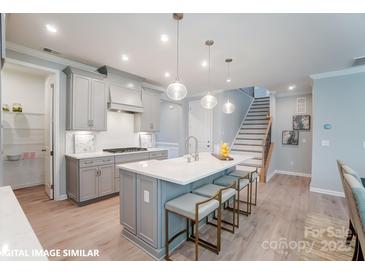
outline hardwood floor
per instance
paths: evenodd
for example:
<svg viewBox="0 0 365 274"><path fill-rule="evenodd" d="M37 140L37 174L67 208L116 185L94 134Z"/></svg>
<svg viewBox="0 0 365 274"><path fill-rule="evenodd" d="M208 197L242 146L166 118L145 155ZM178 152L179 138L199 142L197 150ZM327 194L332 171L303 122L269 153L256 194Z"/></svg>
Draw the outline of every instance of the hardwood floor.
<svg viewBox="0 0 365 274"><path fill-rule="evenodd" d="M234 234L224 231L222 235L222 252L218 255L200 248L200 260L299 260L300 251L294 249L282 250L268 247L269 244L281 241L302 241L304 237L304 226L307 215L316 213L335 218L347 220L347 216L345 200L341 198L309 192L309 178L285 175L276 175L266 184L259 184L258 203L249 217L240 216L240 229ZM34 187L14 191L44 249L100 249L100 257L50 257L51 260L152 260L152 258L130 242L121 236L122 227L119 223L119 196L82 207L78 207L69 201L49 201L42 187ZM194 244L187 242L173 252L172 258L178 260L190 260L194 258ZM206 226L200 234L214 240L215 230L212 226Z"/></svg>

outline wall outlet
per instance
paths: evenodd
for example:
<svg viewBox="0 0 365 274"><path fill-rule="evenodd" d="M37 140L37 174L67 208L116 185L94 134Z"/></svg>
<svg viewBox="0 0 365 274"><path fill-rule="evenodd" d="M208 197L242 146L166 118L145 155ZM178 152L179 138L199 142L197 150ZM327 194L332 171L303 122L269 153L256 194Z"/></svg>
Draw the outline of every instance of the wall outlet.
<svg viewBox="0 0 365 274"><path fill-rule="evenodd" d="M326 146L329 147L330 145L330 141L328 140L322 140L321 143L322 146Z"/></svg>
<svg viewBox="0 0 365 274"><path fill-rule="evenodd" d="M146 203L150 203L149 192L150 191L144 190L144 202Z"/></svg>
<svg viewBox="0 0 365 274"><path fill-rule="evenodd" d="M306 143L306 139L304 138L302 138L302 143Z"/></svg>

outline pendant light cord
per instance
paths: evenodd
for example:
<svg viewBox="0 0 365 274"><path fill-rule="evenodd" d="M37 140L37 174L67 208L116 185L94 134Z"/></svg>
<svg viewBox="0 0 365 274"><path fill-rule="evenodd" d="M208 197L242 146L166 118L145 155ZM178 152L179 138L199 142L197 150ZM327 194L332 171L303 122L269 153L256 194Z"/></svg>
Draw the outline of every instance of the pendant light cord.
<svg viewBox="0 0 365 274"><path fill-rule="evenodd" d="M176 62L177 70L176 68L177 73L176 77L176 81L179 81L179 20L177 20L177 52L176 56L177 56Z"/></svg>
<svg viewBox="0 0 365 274"><path fill-rule="evenodd" d="M208 66L209 64L208 69L208 87L209 91L207 92L210 92L211 86L211 76L210 78L211 70L211 45L209 45L208 48L208 58L209 62Z"/></svg>

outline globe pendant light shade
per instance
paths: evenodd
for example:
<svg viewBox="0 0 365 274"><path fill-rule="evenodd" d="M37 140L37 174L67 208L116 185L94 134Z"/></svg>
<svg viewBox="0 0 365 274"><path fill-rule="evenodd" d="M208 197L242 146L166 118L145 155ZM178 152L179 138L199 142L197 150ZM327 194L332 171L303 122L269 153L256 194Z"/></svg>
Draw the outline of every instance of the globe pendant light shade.
<svg viewBox="0 0 365 274"><path fill-rule="evenodd" d="M187 90L185 86L179 80L179 21L183 19L183 14L181 13L174 13L173 15L173 19L175 19L177 23L177 35L176 62L176 80L167 87L166 93L169 98L177 101L181 100L185 98L187 94Z"/></svg>
<svg viewBox="0 0 365 274"><path fill-rule="evenodd" d="M229 100L229 98L226 103L223 106L223 112L226 114L230 114L234 112L235 108L234 104L232 104Z"/></svg>
<svg viewBox="0 0 365 274"><path fill-rule="evenodd" d="M187 90L185 86L181 83L179 81L175 81L168 86L166 91L167 95L170 99L178 101L183 99L185 98L187 94Z"/></svg>
<svg viewBox="0 0 365 274"><path fill-rule="evenodd" d="M209 109L213 109L217 104L217 98L214 96L209 92L208 93L208 94L203 97L202 96L201 102L201 104L204 108Z"/></svg>
<svg viewBox="0 0 365 274"><path fill-rule="evenodd" d="M213 109L217 104L217 98L214 96L209 92L205 96L201 98L201 104L203 107L204 108L209 109ZM212 40L207 40L205 43L206 46L208 46L208 57L209 61L208 74L208 83L210 86L210 81L211 63L211 55L210 51L211 47L214 43L214 41Z"/></svg>

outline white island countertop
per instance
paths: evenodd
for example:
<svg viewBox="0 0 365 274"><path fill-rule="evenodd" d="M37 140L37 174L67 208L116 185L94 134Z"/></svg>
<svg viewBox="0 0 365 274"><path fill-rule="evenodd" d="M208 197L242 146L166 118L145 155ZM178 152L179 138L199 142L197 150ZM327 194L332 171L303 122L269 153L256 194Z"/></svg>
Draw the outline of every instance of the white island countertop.
<svg viewBox="0 0 365 274"><path fill-rule="evenodd" d="M10 186L3 187L0 187L0 261L7 260L48 260L47 256L44 255L42 247L16 198ZM36 251L40 253L40 255L35 255Z"/></svg>
<svg viewBox="0 0 365 274"><path fill-rule="evenodd" d="M192 160L189 164L185 157L176 158L164 160L153 160L136 162L117 165L118 168L132 172L163 180L182 185L186 185L198 180L235 166L242 163L247 160L252 158L252 156L241 154L231 154L230 156L235 159L231 161L223 161L216 158L207 152L199 153L199 161Z"/></svg>

